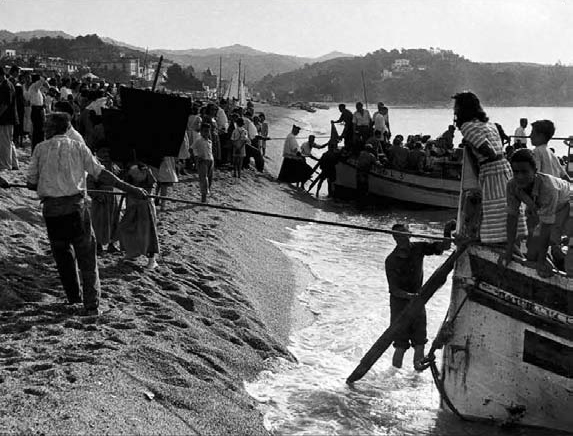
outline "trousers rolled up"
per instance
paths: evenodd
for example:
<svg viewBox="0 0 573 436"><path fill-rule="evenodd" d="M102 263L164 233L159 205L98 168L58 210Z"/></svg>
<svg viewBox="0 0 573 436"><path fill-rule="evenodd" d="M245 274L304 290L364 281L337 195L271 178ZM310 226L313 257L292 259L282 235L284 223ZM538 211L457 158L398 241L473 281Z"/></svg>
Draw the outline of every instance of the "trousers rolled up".
<svg viewBox="0 0 573 436"><path fill-rule="evenodd" d="M43 106L32 106L31 109L32 136L31 140L32 148L32 152L37 144L45 140L44 131L45 112Z"/></svg>
<svg viewBox="0 0 573 436"><path fill-rule="evenodd" d="M65 291L69 303L77 303L81 301L80 296L83 292L83 303L86 310L98 309L101 289L97 264L97 247L95 235L92 226L89 209L83 204L79 209L65 215L53 216L44 216L53 257L55 261L62 285ZM80 286L80 273L82 283Z"/></svg>
<svg viewBox="0 0 573 436"><path fill-rule="evenodd" d="M206 196L209 192L212 183L213 175L213 170L214 164L213 160L203 159L197 158L197 167L199 179L200 189L202 196Z"/></svg>

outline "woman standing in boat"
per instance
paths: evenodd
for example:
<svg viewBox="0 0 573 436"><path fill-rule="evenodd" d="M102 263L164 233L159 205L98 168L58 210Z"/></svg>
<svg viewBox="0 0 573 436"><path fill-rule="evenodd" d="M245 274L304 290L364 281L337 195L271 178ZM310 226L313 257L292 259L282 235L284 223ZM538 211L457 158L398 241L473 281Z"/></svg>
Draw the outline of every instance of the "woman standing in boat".
<svg viewBox="0 0 573 436"><path fill-rule="evenodd" d="M480 238L482 243L502 243L506 241L506 185L513 175L510 165L503 155L503 146L496 125L490 122L476 95L470 92L457 93L453 98L455 102L454 108L455 124L460 130L466 143L466 147L477 171L482 195L482 220L480 228ZM519 225L520 233L525 229L525 223L522 214Z"/></svg>

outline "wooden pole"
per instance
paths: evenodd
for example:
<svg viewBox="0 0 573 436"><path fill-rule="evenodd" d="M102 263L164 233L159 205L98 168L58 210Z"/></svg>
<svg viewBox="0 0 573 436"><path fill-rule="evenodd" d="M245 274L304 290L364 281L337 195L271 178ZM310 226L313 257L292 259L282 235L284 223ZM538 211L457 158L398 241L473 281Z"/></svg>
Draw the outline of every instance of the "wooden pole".
<svg viewBox="0 0 573 436"><path fill-rule="evenodd" d="M365 108L367 109L368 107L367 96L365 82L364 76L364 72L362 69L361 73L363 89L363 93L365 102Z"/></svg>
<svg viewBox="0 0 573 436"><path fill-rule="evenodd" d="M239 60L238 77L238 86L237 84L238 90L237 95L237 99L240 106L240 97L241 79L241 60Z"/></svg>
<svg viewBox="0 0 573 436"><path fill-rule="evenodd" d="M422 287L418 296L411 300L395 322L391 324L370 349L361 360L359 364L345 382L350 384L361 379L370 369L388 348L392 343L397 332L405 328L424 306L427 302L445 282L449 273L453 268L457 259L464 253L468 246L464 244L455 250L448 258L432 275Z"/></svg>
<svg viewBox="0 0 573 436"><path fill-rule="evenodd" d="M147 83L146 85L147 78L147 63L148 51L148 47L146 47L146 50L144 60L144 82L146 87Z"/></svg>
<svg viewBox="0 0 573 436"><path fill-rule="evenodd" d="M156 91L155 90L160 72L163 59L163 56L161 55L159 60L158 65L156 70L152 87L152 91Z"/></svg>
<svg viewBox="0 0 573 436"><path fill-rule="evenodd" d="M222 99L221 98L221 96L222 82L221 84L222 78L222 57L220 57L219 68L219 73L217 95L218 100Z"/></svg>

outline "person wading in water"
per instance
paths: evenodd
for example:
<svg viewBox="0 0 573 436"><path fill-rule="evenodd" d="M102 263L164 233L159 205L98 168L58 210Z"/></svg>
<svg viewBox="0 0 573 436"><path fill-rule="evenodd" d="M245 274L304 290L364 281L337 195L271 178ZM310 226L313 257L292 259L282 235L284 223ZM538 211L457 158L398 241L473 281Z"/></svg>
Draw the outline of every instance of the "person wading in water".
<svg viewBox="0 0 573 436"><path fill-rule="evenodd" d="M390 294L391 324L395 323L401 313L413 298L417 296L423 284L423 260L425 255L439 255L450 248L452 242L448 239L440 242L410 242L408 234L393 234L397 246L386 258L385 265ZM427 341L426 318L426 311L423 307L420 312L413 318L405 329L396 333L394 343L395 350L392 362L394 367L401 368L405 352L411 345L414 349L413 363L416 370L421 370L420 362L424 355L424 346ZM451 234L456 226L456 220L451 220L444 226L444 238L451 238ZM391 230L398 232L409 233L408 224L396 223Z"/></svg>

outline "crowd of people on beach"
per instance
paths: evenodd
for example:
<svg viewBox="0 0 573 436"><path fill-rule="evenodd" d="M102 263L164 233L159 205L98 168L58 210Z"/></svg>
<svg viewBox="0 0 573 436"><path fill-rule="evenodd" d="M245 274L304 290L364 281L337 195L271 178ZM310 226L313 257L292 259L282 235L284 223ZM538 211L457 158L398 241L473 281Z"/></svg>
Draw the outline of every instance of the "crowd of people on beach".
<svg viewBox="0 0 573 436"><path fill-rule="evenodd" d="M264 112L255 114L253 102L249 102L245 108L237 106L236 101L189 101L190 113L179 152L176 156L164 156L157 167L138 160L134 150L129 161L114 161L104 126L103 115L106 109L121 108L121 87L133 86L59 76L45 77L39 74L21 73L15 66L7 73L0 67L0 173L0 188L10 188L9 171L20 168L16 148L30 146L31 156L27 174L27 186L38 193L54 258L69 304L83 302L86 315L98 315L100 287L96 258L105 252L125 252L124 262L134 264L141 255L147 258L147 269L156 268L159 249L156 206L164 210L169 187L189 172L197 172L202 202L207 202L211 191L214 168L231 171L237 178L241 177L241 171L251 167L253 158L256 170L263 171L269 128ZM125 196L116 195L118 190L125 192ZM87 188L89 197L84 197Z"/></svg>

